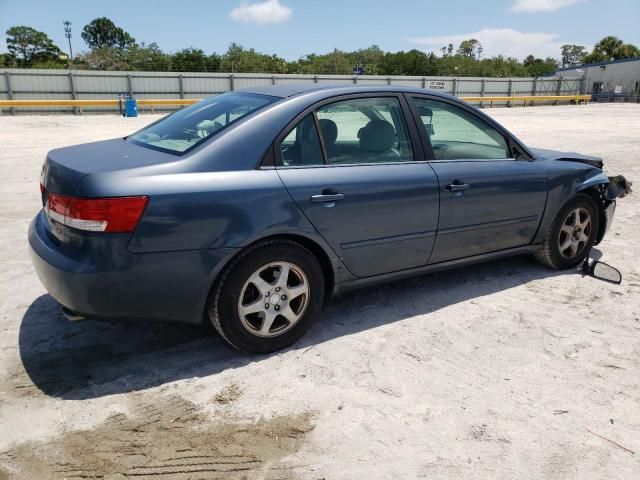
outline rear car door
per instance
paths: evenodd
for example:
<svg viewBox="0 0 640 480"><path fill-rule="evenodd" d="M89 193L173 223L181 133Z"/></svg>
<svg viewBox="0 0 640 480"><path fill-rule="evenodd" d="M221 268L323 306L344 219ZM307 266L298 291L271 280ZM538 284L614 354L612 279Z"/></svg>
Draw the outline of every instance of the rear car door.
<svg viewBox="0 0 640 480"><path fill-rule="evenodd" d="M531 243L539 224L545 207L547 195L547 176L543 166L531 159L501 130L471 109L441 98L415 95L409 99L422 135L423 144L426 150L431 149L432 159L430 163L437 175L440 185L440 216L437 235L429 264L522 246Z"/></svg>
<svg viewBox="0 0 640 480"><path fill-rule="evenodd" d="M434 171L424 159L415 123L406 121L409 110L403 95L386 94L382 96L344 96L324 102L301 114L275 143L276 169L292 198L353 274L361 278L426 265L432 249L438 220L438 183Z"/></svg>

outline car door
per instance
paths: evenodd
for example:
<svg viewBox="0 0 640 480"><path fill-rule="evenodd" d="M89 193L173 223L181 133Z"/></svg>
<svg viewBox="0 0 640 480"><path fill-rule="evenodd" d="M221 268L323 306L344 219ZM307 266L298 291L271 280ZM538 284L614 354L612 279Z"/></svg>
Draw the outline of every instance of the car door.
<svg viewBox="0 0 640 480"><path fill-rule="evenodd" d="M527 245L532 241L541 219L545 207L547 195L547 175L542 165L527 157L505 133L473 110L444 99L426 96L411 96L409 100L417 120L426 150L431 149L432 156L430 163L437 175L440 186L440 216L435 243L429 264Z"/></svg>
<svg viewBox="0 0 640 480"><path fill-rule="evenodd" d="M382 96L340 96L341 100L328 100L300 115L275 143L276 168L279 175L294 201L355 276L366 277L426 265L432 249L438 221L438 183L434 171L424 159L415 123L406 121L409 110L403 95L386 94Z"/></svg>

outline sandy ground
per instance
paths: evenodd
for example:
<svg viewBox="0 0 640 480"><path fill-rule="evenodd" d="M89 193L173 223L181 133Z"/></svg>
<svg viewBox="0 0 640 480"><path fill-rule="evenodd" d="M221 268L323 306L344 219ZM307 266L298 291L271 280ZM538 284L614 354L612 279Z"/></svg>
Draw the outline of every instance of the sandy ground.
<svg viewBox="0 0 640 480"><path fill-rule="evenodd" d="M618 287L571 272L550 272L525 256L411 280L353 293L333 301L321 320L301 342L287 351L263 357L239 354L197 327L157 324L68 323L32 271L26 245L27 224L39 209L38 175L46 151L54 147L124 135L157 118L149 115L130 120L112 116L0 116L0 262L0 478L239 478L352 479L356 478L639 479L640 471L640 194L620 200L613 229L596 253L623 271L624 283ZM522 108L487 110L531 146L573 150L605 157L607 172L640 179L640 105L601 104L592 106Z"/></svg>

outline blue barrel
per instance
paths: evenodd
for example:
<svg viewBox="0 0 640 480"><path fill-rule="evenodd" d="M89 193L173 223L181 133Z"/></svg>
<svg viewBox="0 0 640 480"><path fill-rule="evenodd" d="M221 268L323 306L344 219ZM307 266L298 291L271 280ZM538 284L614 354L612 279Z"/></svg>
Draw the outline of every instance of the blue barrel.
<svg viewBox="0 0 640 480"><path fill-rule="evenodd" d="M138 115L137 107L137 103L135 99L133 98L126 98L125 103L125 116L128 117L137 117Z"/></svg>

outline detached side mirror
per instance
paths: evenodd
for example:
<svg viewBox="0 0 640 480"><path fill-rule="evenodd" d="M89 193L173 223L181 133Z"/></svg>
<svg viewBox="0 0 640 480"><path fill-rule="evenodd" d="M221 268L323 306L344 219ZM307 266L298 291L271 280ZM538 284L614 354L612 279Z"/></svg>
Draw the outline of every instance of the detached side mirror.
<svg viewBox="0 0 640 480"><path fill-rule="evenodd" d="M605 263L593 260L590 264L588 257L583 264L583 273L585 274L601 280L616 284L620 284L622 280L621 272L615 268Z"/></svg>

